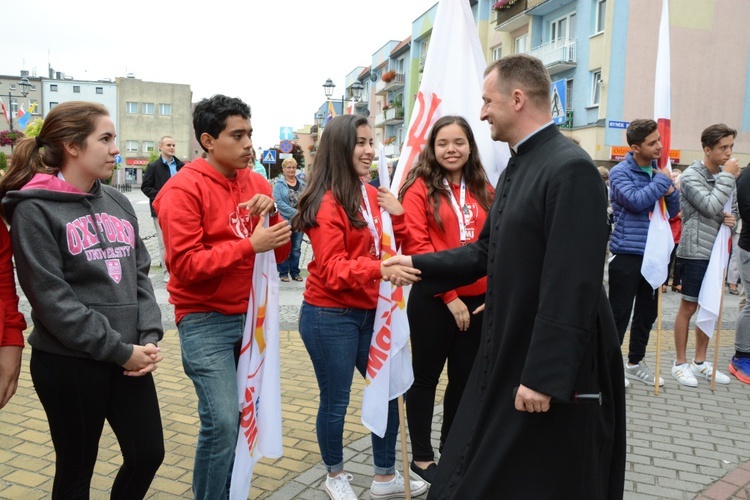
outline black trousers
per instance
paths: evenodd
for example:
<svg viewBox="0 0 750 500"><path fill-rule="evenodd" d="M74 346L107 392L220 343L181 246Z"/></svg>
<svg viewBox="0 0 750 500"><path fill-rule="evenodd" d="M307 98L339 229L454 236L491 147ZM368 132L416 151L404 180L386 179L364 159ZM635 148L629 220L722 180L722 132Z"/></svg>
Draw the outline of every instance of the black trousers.
<svg viewBox="0 0 750 500"><path fill-rule="evenodd" d="M650 285L641 274L641 268L643 257L639 255L617 254L609 265L609 299L621 345L632 313L632 318L628 356L629 363L637 364L644 358L651 330L657 315L657 295Z"/></svg>
<svg viewBox="0 0 750 500"><path fill-rule="evenodd" d="M412 351L412 360L415 379L413 385L406 394L407 416L412 448L413 459L417 461L434 461L434 453L430 439L436 391L440 376L447 360L448 366L448 382L444 399L444 409L440 440L440 447L446 441L478 350L482 329L483 313L471 316L469 330L460 332L453 316L441 299L421 294L418 285L414 285L410 295L407 310L409 320ZM460 297L471 312L484 303L485 295L471 297Z"/></svg>
<svg viewBox="0 0 750 500"><path fill-rule="evenodd" d="M153 377L149 374L142 377L126 377L123 368L111 363L52 354L34 349L31 356L30 369L35 389L47 415L56 455L56 467L52 495L52 499L88 499L91 480L98 453L98 447L105 419L108 421L118 440L123 456L123 463L112 486L111 499L143 499L164 457L164 444L161 419Z"/></svg>

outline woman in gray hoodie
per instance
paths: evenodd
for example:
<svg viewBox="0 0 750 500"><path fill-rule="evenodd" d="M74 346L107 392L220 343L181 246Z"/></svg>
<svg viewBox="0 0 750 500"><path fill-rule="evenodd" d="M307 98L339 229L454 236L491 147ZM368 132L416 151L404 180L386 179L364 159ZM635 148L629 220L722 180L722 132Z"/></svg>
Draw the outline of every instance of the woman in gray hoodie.
<svg viewBox="0 0 750 500"><path fill-rule="evenodd" d="M47 415L57 460L52 497L68 499L87 498L105 418L120 442L124 461L112 487L111 498L143 499L164 456L163 433L152 372L162 358L156 343L163 337L160 313L148 275L150 257L138 234L138 219L127 197L100 182L111 177L117 150L114 125L105 107L87 102L66 102L55 107L46 118L38 137L23 140L17 147L11 167L0 183L0 192L5 219L10 223L14 255L20 284L30 303L34 327L28 339L32 347L30 370L34 386Z"/></svg>

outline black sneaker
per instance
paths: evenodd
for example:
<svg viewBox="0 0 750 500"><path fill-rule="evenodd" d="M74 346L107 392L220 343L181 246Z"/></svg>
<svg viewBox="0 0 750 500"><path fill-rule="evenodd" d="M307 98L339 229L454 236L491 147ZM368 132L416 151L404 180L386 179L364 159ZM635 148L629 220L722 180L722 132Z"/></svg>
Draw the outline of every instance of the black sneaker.
<svg viewBox="0 0 750 500"><path fill-rule="evenodd" d="M412 461L409 469L429 485L433 482L437 472L437 466L435 463L431 463L425 470L419 467Z"/></svg>

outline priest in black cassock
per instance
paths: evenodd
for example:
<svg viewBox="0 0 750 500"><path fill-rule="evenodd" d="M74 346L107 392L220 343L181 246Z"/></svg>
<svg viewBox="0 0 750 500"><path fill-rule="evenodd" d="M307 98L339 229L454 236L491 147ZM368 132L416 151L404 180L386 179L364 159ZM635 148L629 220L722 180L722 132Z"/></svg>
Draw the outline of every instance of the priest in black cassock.
<svg viewBox="0 0 750 500"><path fill-rule="evenodd" d="M484 328L478 355L438 465L437 476L430 489L429 499L614 499L623 497L625 458L625 412L623 368L619 341L602 281L608 231L606 188L589 155L557 130L550 115L550 78L543 64L536 58L518 53L495 62L485 73L481 118L489 123L493 140L506 141L515 153L499 180L490 214L477 242L452 250L410 257L394 257L421 270L422 284L433 288L436 294L488 275ZM576 393L601 394L601 404L574 404Z"/></svg>

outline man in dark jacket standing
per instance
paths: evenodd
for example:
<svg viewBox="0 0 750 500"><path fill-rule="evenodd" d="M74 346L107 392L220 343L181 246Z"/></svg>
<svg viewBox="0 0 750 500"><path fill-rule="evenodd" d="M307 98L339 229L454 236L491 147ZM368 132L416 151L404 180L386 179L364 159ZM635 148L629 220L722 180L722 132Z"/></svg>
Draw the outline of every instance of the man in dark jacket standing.
<svg viewBox="0 0 750 500"><path fill-rule="evenodd" d="M675 189L668 168L659 169L656 161L664 152L656 122L649 119L639 119L631 122L626 133L627 141L631 148L624 161L613 167L610 173L610 194L614 218L614 229L611 237L610 250L613 255L609 263L609 299L621 345L636 301L631 326L627 365L625 365L626 387L628 379L640 381L654 386L655 376L643 360L653 324L657 317L657 297L653 289L641 272L651 213L658 199L665 197L670 219L679 212L679 192ZM659 376L659 386L665 382Z"/></svg>
<svg viewBox="0 0 750 500"><path fill-rule="evenodd" d="M477 242L439 253L393 257L389 262L410 264L421 270L422 284L436 293L488 276L485 316L479 350L427 498L477 499L496 498L623 498L625 459L625 407L622 359L614 323L602 283L608 230L606 188L588 154L560 133L550 117L550 78L541 60L517 53L494 62L485 72L481 118L490 124L492 139L507 142L515 153L498 182L490 214ZM601 404L568 404L579 393L601 394Z"/></svg>
<svg viewBox="0 0 750 500"><path fill-rule="evenodd" d="M160 256L160 263L163 269L165 282L169 280L169 275L165 265L165 250L163 240L162 232L159 225L156 212L153 206L153 202L160 191L166 182L181 169L184 163L175 156L175 140L170 136L165 136L160 139L159 145L160 157L153 162L149 163L143 175L141 190L149 199L151 213L155 228L159 244Z"/></svg>

